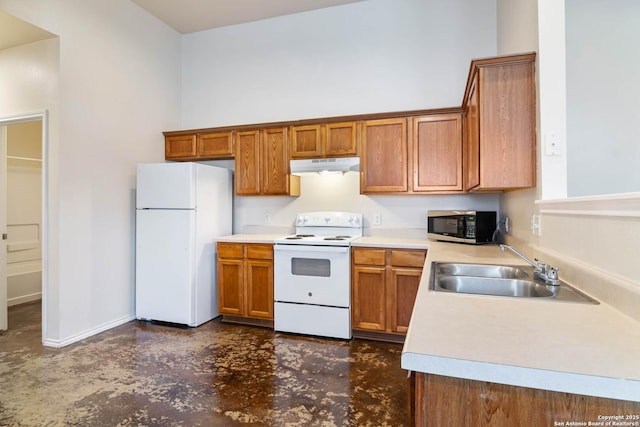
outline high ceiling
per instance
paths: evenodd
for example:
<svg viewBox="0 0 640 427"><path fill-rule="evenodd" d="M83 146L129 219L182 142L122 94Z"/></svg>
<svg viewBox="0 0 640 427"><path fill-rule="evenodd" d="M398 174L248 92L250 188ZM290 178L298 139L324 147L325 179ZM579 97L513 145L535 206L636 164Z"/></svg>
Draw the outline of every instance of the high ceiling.
<svg viewBox="0 0 640 427"><path fill-rule="evenodd" d="M0 50L24 44L55 37L55 35L12 16L1 11L0 12Z"/></svg>
<svg viewBox="0 0 640 427"><path fill-rule="evenodd" d="M329 7L358 2L364 0L130 0L182 34L249 22ZM24 44L55 37L55 35L6 13L0 11L0 50Z"/></svg>
<svg viewBox="0 0 640 427"><path fill-rule="evenodd" d="M179 32L184 34L218 27L238 24L335 6L358 2L364 0L130 0ZM55 35L12 16L0 11L0 50L53 37Z"/></svg>
<svg viewBox="0 0 640 427"><path fill-rule="evenodd" d="M363 0L131 0L179 32L185 34L225 26L238 24L329 7L357 2Z"/></svg>

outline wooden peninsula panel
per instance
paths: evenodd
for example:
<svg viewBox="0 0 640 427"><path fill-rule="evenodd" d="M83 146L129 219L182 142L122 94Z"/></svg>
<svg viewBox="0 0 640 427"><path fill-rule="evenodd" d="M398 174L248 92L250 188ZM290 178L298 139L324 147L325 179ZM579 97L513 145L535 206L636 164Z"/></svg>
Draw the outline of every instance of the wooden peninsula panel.
<svg viewBox="0 0 640 427"><path fill-rule="evenodd" d="M633 402L507 385L420 373L415 373L415 416L413 420L416 426L427 426L440 427L444 426L469 427L558 426L607 425L601 416L621 416L617 421L640 423L640 402Z"/></svg>

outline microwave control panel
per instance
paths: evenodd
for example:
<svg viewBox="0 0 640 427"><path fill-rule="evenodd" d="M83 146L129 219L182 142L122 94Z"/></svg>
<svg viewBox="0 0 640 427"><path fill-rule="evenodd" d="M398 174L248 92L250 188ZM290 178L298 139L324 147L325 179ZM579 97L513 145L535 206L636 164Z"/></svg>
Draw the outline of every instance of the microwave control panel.
<svg viewBox="0 0 640 427"><path fill-rule="evenodd" d="M465 231L465 238L471 238L471 239L475 238L476 234L476 217L473 215L468 215L470 216L466 216L465 220L466 224Z"/></svg>

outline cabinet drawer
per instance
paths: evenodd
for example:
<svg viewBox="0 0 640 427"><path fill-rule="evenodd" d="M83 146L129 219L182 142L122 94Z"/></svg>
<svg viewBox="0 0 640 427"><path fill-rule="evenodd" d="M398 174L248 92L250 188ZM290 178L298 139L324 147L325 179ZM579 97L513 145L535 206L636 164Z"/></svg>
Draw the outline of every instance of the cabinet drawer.
<svg viewBox="0 0 640 427"><path fill-rule="evenodd" d="M273 259L273 246L269 244L247 244L245 247L245 254L246 258L253 259L258 259L269 260Z"/></svg>
<svg viewBox="0 0 640 427"><path fill-rule="evenodd" d="M423 268L426 256L426 250L391 250L391 266L408 267L416 267Z"/></svg>
<svg viewBox="0 0 640 427"><path fill-rule="evenodd" d="M353 255L353 263L361 265L367 265L386 266L386 249L368 249L354 248L352 253Z"/></svg>
<svg viewBox="0 0 640 427"><path fill-rule="evenodd" d="M243 255L243 245L234 243L225 243L221 242L217 244L218 256L220 258L227 258L242 259Z"/></svg>

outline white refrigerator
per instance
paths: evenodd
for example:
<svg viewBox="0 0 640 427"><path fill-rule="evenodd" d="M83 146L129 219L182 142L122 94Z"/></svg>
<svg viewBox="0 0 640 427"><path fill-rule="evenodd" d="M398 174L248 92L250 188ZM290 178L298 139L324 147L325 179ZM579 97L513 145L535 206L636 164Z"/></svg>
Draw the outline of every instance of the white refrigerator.
<svg viewBox="0 0 640 427"><path fill-rule="evenodd" d="M198 326L218 316L216 262L216 237L232 234L232 172L227 169L189 162L139 164L137 168L136 212L136 247L135 310L137 319L162 321L193 326Z"/></svg>

